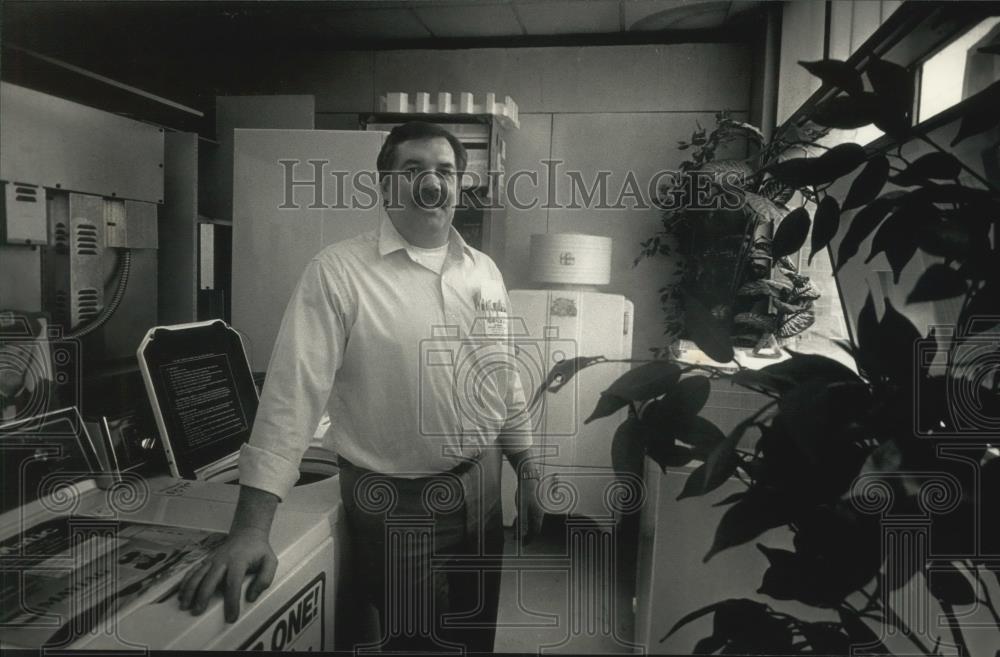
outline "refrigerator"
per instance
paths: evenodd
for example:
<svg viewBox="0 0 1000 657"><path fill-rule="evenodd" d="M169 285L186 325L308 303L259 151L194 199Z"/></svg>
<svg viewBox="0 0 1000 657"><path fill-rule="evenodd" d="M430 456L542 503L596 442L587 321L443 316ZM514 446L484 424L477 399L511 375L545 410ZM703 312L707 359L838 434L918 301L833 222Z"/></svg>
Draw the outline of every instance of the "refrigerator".
<svg viewBox="0 0 1000 657"><path fill-rule="evenodd" d="M234 149L231 325L242 332L253 371L262 371L266 368L286 305L309 259L328 245L377 228L383 211L376 198L376 159L386 134L381 132L274 129L238 129L234 131Z"/></svg>
<svg viewBox="0 0 1000 657"><path fill-rule="evenodd" d="M597 363L580 371L555 393L545 393L530 418L533 437L542 454L542 504L548 513L587 516L597 520L609 520L616 517L614 497L617 493L610 455L611 441L616 429L628 417L625 409L585 424L585 419L592 413L602 391L630 368L630 363ZM555 289L509 290L512 325L519 328L517 362L528 402L558 360L580 356L603 356L609 360L628 360L632 356L633 303L622 295L583 290ZM514 499L516 480L512 468L504 467L502 483L504 522L510 526L516 514Z"/></svg>

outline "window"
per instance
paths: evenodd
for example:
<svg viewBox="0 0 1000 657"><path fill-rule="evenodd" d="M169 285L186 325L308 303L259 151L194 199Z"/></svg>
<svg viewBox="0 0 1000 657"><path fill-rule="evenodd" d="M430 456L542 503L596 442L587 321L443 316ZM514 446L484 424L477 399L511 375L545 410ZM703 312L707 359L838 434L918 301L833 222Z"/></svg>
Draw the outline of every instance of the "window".
<svg viewBox="0 0 1000 657"><path fill-rule="evenodd" d="M917 115L918 123L926 120L981 91L1000 78L1000 55L979 51L983 47L1000 45L1000 17L991 17L974 26L935 54L922 64L920 72L919 104Z"/></svg>

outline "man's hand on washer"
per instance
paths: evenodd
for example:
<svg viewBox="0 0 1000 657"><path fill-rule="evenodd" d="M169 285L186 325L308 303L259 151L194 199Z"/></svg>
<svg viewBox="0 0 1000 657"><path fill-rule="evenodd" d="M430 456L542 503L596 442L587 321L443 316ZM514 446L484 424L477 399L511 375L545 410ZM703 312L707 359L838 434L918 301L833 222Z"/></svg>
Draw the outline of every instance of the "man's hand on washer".
<svg viewBox="0 0 1000 657"><path fill-rule="evenodd" d="M218 587L223 584L225 618L227 622L236 622L240 613L240 595L242 583L246 574L255 573L246 593L246 600L251 603L272 583L277 567L278 561L268 541L267 533L253 528L233 531L226 541L200 563L189 570L181 584L179 594L181 610L190 608L194 615L201 614Z"/></svg>
<svg viewBox="0 0 1000 657"><path fill-rule="evenodd" d="M193 615L201 614L220 585L224 588L225 621L232 623L238 619L240 611L240 594L243 580L247 573L255 574L246 592L246 600L252 603L273 582L278 562L269 542L270 527L279 500L275 495L252 487L241 486L239 500L228 538L214 552L188 571L181 583L179 591L180 608L184 610L190 608Z"/></svg>

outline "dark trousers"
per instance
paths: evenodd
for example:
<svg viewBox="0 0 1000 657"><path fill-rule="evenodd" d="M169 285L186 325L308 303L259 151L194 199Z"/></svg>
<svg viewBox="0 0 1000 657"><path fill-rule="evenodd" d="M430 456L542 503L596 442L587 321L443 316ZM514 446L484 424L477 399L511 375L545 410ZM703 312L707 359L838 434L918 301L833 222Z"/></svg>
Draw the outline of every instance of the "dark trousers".
<svg viewBox="0 0 1000 657"><path fill-rule="evenodd" d="M357 595L373 605L378 613L381 639L374 645L354 646L359 650L451 653L492 652L495 635L504 540L499 495L500 451L489 450L478 460L465 462L455 470L428 477L408 478L387 476L360 468L341 458L341 492L351 538L351 575Z"/></svg>

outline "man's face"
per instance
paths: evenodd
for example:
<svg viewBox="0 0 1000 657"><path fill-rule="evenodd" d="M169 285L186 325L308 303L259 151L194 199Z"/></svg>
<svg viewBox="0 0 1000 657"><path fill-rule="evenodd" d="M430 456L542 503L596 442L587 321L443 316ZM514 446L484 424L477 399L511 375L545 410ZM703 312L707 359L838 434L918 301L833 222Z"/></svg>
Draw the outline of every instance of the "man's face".
<svg viewBox="0 0 1000 657"><path fill-rule="evenodd" d="M458 176L454 152L447 139L440 136L428 139L412 140L400 143L396 149L394 164L392 168L395 173L384 177L381 182L383 194L389 203L389 211L404 222L413 231L423 234L433 234L447 229L453 220L458 192Z"/></svg>

